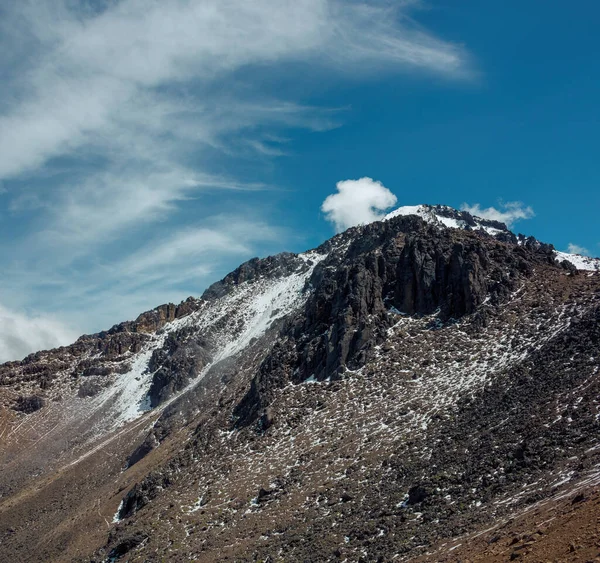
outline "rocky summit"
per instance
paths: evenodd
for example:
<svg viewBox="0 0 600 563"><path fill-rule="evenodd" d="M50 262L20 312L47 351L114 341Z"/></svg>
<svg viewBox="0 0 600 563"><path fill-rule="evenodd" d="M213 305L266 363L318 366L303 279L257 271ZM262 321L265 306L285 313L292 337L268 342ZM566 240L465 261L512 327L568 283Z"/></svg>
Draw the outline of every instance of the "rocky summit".
<svg viewBox="0 0 600 563"><path fill-rule="evenodd" d="M552 245L509 231L505 225L444 206L401 207L381 221L349 229L311 251L250 260L195 298L157 308L99 334L80 337L73 345L39 353L0 366L0 562L309 561L586 561L599 556L596 516L600 516L600 260L557 252Z"/></svg>

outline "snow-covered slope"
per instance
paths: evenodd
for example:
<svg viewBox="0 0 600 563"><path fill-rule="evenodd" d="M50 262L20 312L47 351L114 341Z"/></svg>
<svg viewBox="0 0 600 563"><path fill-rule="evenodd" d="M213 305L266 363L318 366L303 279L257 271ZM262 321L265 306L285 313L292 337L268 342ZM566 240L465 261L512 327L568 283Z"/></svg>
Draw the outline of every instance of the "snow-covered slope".
<svg viewBox="0 0 600 563"><path fill-rule="evenodd" d="M600 271L600 258L594 258L577 254L571 254L559 251L555 251L555 257L558 262L565 260L571 263L579 270L596 271Z"/></svg>
<svg viewBox="0 0 600 563"><path fill-rule="evenodd" d="M111 404L109 420L117 427L142 415L149 409L148 393L156 370L150 371L149 366L152 353L162 347L169 336L184 328L196 334L209 335L211 347L211 359L196 377L191 379L189 384L161 405L162 410L182 393L197 385L213 366L244 351L252 342L261 338L273 323L297 310L306 300L309 293L302 291L315 266L326 257L313 251L298 255L297 269L286 276L274 278L261 278L243 283L237 286L228 294L216 300L203 302L199 310L186 317L171 322L154 336L144 350L137 355L129 372L119 375L115 383L99 396L91 400L92 406Z"/></svg>

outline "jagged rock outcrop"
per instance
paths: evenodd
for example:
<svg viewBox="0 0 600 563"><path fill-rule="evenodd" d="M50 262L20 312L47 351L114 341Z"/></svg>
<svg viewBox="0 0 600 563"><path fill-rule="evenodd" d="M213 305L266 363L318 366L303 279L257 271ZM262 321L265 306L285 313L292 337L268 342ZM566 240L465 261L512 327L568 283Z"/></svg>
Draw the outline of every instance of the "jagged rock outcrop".
<svg viewBox="0 0 600 563"><path fill-rule="evenodd" d="M198 337L191 328L187 327L168 336L163 347L154 351L148 366L148 370L154 373L148 395L151 407L155 407L162 403L189 384L209 362L211 356L208 342L202 336Z"/></svg>
<svg viewBox="0 0 600 563"><path fill-rule="evenodd" d="M274 256L270 256L264 259L254 258L244 263L220 281L216 282L207 288L202 295L202 299L207 300L213 300L221 298L231 291L231 288L239 285L245 282L251 283L255 280L265 277L282 277L288 275L297 269L298 263L297 255L288 252L284 252Z"/></svg>
<svg viewBox="0 0 600 563"><path fill-rule="evenodd" d="M0 386L11 386L26 385L34 390L38 389L48 392L56 383L61 388L56 391L59 396L63 392L64 382L60 374L68 374L70 385L81 378L95 378L127 372L131 366L129 362L130 357L139 353L151 338L149 334L157 331L173 320L185 317L198 309L202 301L191 297L178 305L166 304L142 314L134 321L129 321L113 326L110 330L80 337L74 344L53 350L36 352L29 355L21 361L8 362L0 366ZM94 396L103 387L99 381L90 381L79 384L79 398ZM154 394L158 397L161 393L159 383ZM14 402L15 398L12 403L19 410L24 410ZM172 389L177 388L177 383L173 383ZM168 395L169 391L164 391L162 395ZM182 385L185 377L181 377Z"/></svg>
<svg viewBox="0 0 600 563"><path fill-rule="evenodd" d="M44 407L45 401L42 397L35 395L30 396L22 396L18 398L14 407L15 410L20 411L26 414L30 414Z"/></svg>
<svg viewBox="0 0 600 563"><path fill-rule="evenodd" d="M336 253L317 266L309 282L314 289L302 312L282 334L282 338L264 360L247 394L234 411L239 426L253 423L270 403L274 391L291 381L297 383L311 377L319 381L341 377L346 369L357 369L364 365L370 352L385 339L386 331L395 321L397 314L423 316L438 311L441 322L459 319L465 315L473 314L485 300L497 305L515 291L523 278L532 274L535 263L552 264L551 245L520 245L501 242L488 235L448 229L441 230L414 216L400 216L384 223L376 223L360 229L360 236L353 238L341 264ZM352 229L344 236L351 237L356 233Z"/></svg>

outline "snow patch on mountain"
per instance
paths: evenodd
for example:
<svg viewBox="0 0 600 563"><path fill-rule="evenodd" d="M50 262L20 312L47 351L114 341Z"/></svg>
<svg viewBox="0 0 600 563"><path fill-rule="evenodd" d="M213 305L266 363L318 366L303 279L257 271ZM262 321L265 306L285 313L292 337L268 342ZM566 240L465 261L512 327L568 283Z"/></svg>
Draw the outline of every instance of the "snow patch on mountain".
<svg viewBox="0 0 600 563"><path fill-rule="evenodd" d="M115 429L141 416L150 410L148 394L154 375L148 368L153 352L163 346L168 336L184 327L194 327L195 333L208 336L214 351L212 360L187 387L160 406L159 410L163 410L177 398L197 385L213 366L224 359L235 356L264 335L274 322L288 315L302 306L309 295L304 290L306 283L317 264L328 255L311 251L298 255L299 261L297 270L288 275L277 278L262 278L246 281L234 287L231 292L216 300L205 302L199 310L186 317L175 320L158 331L134 358L129 371L118 376L113 384L89 402L92 411L108 406L111 415L104 419L111 421L111 427Z"/></svg>
<svg viewBox="0 0 600 563"><path fill-rule="evenodd" d="M251 284L246 283L242 289L228 299L224 297L224 303L218 305L227 308L233 307L236 311L238 322L244 326L234 339L226 338L226 343L216 356L215 361L219 361L238 353L248 346L253 340L262 336L275 321L286 316L303 304L307 296L303 291L306 282L319 262L325 258L325 254L321 255L314 252L309 252L299 256L303 261L309 264L308 268L295 272L288 276L274 280L262 279Z"/></svg>
<svg viewBox="0 0 600 563"><path fill-rule="evenodd" d="M119 376L111 386L92 401L92 410L108 403L114 415L111 419L113 426L117 427L138 417L149 409L144 400L152 380L152 375L147 368L153 349L149 349L137 355L129 372Z"/></svg>
<svg viewBox="0 0 600 563"><path fill-rule="evenodd" d="M404 216L415 215L420 217L427 222L434 224L442 224L442 225L454 228L464 228L465 223L461 221L453 220L445 217L446 221L442 221L440 216L436 214L433 207L428 205L419 205L415 206L402 206L384 216L384 220L388 220L400 216Z"/></svg>
<svg viewBox="0 0 600 563"><path fill-rule="evenodd" d="M389 220L399 216L417 215L428 223L451 228L462 229L466 229L483 230L489 234L494 235L508 230L504 224L479 217L471 215L465 212L457 210L447 206L438 205L434 206L421 204L416 206L402 206L391 212L384 217L384 220Z"/></svg>
<svg viewBox="0 0 600 563"><path fill-rule="evenodd" d="M600 271L600 258L594 258L576 254L571 254L559 251L555 251L555 257L558 262L562 262L564 260L574 265L578 270L595 271Z"/></svg>

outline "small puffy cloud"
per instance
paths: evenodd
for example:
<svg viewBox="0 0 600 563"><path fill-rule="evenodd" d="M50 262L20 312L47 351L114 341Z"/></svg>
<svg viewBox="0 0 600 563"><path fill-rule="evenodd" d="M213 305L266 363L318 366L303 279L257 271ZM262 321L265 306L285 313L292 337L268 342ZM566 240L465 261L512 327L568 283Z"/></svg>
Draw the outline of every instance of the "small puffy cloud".
<svg viewBox="0 0 600 563"><path fill-rule="evenodd" d="M341 181L336 184L337 193L328 196L322 204L321 209L326 215L327 220L331 221L339 232L353 226L369 223L383 218L385 210L397 203L397 197L380 182L367 177L356 180L349 180Z"/></svg>
<svg viewBox="0 0 600 563"><path fill-rule="evenodd" d="M567 252L571 254L588 255L590 254L588 249L579 245L573 243L569 243L568 245Z"/></svg>
<svg viewBox="0 0 600 563"><path fill-rule="evenodd" d="M236 215L222 215L203 227L182 229L143 246L122 261L117 263L115 268L119 273L119 279L125 282L127 278L147 278L159 275L159 279L170 279L191 269L194 275L204 270L206 274L211 272L209 264L216 263L230 256L251 256L255 251L255 246L259 243L266 243L282 239L283 231L260 221L250 221Z"/></svg>
<svg viewBox="0 0 600 563"><path fill-rule="evenodd" d="M499 204L500 209L493 207L483 208L477 203L473 205L469 205L465 203L461 206L461 210L466 211L474 215L485 219L499 221L504 223L510 228L516 221L524 219L529 219L535 216L533 209L529 206L525 206L522 202L507 202Z"/></svg>
<svg viewBox="0 0 600 563"><path fill-rule="evenodd" d="M76 338L75 334L59 322L51 318L43 317L30 317L25 314L10 310L0 305L0 362L15 360L20 360L30 353L40 350L53 348L73 342Z"/></svg>

